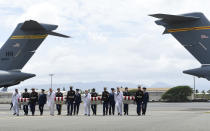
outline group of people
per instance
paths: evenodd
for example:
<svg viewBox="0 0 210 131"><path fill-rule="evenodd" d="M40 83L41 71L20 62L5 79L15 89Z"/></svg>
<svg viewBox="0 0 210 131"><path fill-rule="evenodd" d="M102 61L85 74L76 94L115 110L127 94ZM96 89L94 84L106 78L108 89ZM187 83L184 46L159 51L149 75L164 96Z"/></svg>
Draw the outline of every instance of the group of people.
<svg viewBox="0 0 210 131"><path fill-rule="evenodd" d="M119 87L117 87L117 89L116 93L114 88L111 88L111 93L108 92L106 88L104 88L104 90L102 94L103 108L103 116L108 115L108 111L110 116L115 114L115 106L117 109L118 115L122 115L122 108L123 106L124 115L128 115L129 109L129 105L128 103L124 103L123 105L123 96L130 96L131 94L129 92L127 87L126 87L124 92L121 92ZM145 86L142 91L141 86L139 86L138 89L135 94L135 101L137 105L137 114L140 115L144 115L146 114L147 104L149 100L149 93L147 92Z"/></svg>
<svg viewBox="0 0 210 131"><path fill-rule="evenodd" d="M29 103L27 103L23 105L24 115L28 115L29 106L32 114L33 116L35 113L35 108L37 103L38 103L40 112L40 115L44 115L43 114L44 105L47 103L49 107L50 113L50 115L54 116L54 108L55 104L57 109L58 113L57 115L61 115L62 107L62 103L55 103L55 98L57 97L64 98L63 94L60 90L60 88L57 89L57 93L56 91L55 93L51 87L46 95L44 89L42 89L40 94L37 93L34 88L32 88L32 92L30 94L26 88L25 91L21 96L16 88L15 91L12 96L12 100L14 115L20 116L19 115L19 103L18 99L21 98L25 98L29 99ZM89 90L85 90L84 97L82 100L82 98L78 88L74 91L72 86L70 86L70 90L67 93L66 99L67 109L67 115L78 115L80 106L80 103L83 101L84 105L84 115L90 116L90 112L91 108L92 110L93 115L97 115L97 103L91 103L91 98L96 98L99 96L93 88L89 94ZM112 87L110 93L108 92L106 87L105 86L103 93L102 91L101 101L103 105L103 115L114 115L115 113L115 106L117 109L118 115L122 115L122 107L124 110L124 115L128 115L129 109L129 104L123 103L123 97L126 96L130 96L130 94L127 87L126 87L124 92L121 92L119 87L118 86L116 91ZM139 86L138 89L135 94L135 101L137 105L137 114L140 115L145 115L147 106L147 102L149 101L149 95L147 91L146 93L146 88L141 89L141 86Z"/></svg>

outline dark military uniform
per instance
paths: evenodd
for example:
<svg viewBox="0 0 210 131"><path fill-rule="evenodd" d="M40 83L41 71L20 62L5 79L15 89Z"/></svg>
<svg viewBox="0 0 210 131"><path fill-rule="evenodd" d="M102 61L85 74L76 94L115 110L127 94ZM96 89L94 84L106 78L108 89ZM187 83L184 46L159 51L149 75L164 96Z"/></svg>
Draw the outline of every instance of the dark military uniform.
<svg viewBox="0 0 210 131"><path fill-rule="evenodd" d="M124 115L128 115L129 104L128 106L128 104L124 104ZM123 96L130 96L130 94L127 90L127 92L123 92Z"/></svg>
<svg viewBox="0 0 210 131"><path fill-rule="evenodd" d="M23 104L23 108L25 115L28 115L28 104L24 105ZM30 93L26 92L25 91L22 95L22 98L30 98Z"/></svg>
<svg viewBox="0 0 210 131"><path fill-rule="evenodd" d="M77 116L79 112L79 108L81 101L81 97L80 93L76 93L75 95L74 106L74 115L77 114Z"/></svg>
<svg viewBox="0 0 210 131"><path fill-rule="evenodd" d="M102 93L103 109L103 115L107 115L108 114L108 110L109 98L109 92L105 91Z"/></svg>
<svg viewBox="0 0 210 131"><path fill-rule="evenodd" d="M67 115L72 115L74 103L75 95L75 91L74 90L70 90L69 92L68 90L67 97Z"/></svg>
<svg viewBox="0 0 210 131"><path fill-rule="evenodd" d="M62 115L61 114L62 105L60 104L56 104L56 108L58 112L58 115ZM56 97L63 97L63 93L59 92L56 92Z"/></svg>
<svg viewBox="0 0 210 131"><path fill-rule="evenodd" d="M96 116L97 109L97 105L95 104L91 104L91 108L94 116L95 114ZM97 97L99 95L95 92L92 92L91 95L91 97Z"/></svg>
<svg viewBox="0 0 210 131"><path fill-rule="evenodd" d="M31 92L30 97L30 107L32 114L33 116L35 112L36 101L37 103L38 100L38 93L36 92Z"/></svg>
<svg viewBox="0 0 210 131"><path fill-rule="evenodd" d="M142 111L142 115L145 115L146 114L147 104L149 100L149 93L148 92L144 92L143 98Z"/></svg>
<svg viewBox="0 0 210 131"><path fill-rule="evenodd" d="M137 114L140 115L141 115L141 109L143 98L143 91L140 91L138 90L135 95L135 100L137 104Z"/></svg>
<svg viewBox="0 0 210 131"><path fill-rule="evenodd" d="M40 115L44 115L43 114L44 105L46 104L47 98L46 94L42 93L44 94L40 94L39 97L38 101L40 113Z"/></svg>
<svg viewBox="0 0 210 131"><path fill-rule="evenodd" d="M115 111L115 93L113 92L112 91L109 95L109 105L110 103L109 110L109 115L112 115L110 114L114 115Z"/></svg>

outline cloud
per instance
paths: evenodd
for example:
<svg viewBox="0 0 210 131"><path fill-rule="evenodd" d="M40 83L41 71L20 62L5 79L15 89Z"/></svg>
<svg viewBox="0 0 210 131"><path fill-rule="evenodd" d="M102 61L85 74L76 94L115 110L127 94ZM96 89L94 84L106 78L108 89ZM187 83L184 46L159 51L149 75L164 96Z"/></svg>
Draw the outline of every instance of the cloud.
<svg viewBox="0 0 210 131"><path fill-rule="evenodd" d="M71 39L66 39L50 36L46 39L29 62L22 71L36 73L37 77L22 83L25 84L45 84L49 82L49 73L55 73L56 83L63 83L75 81L96 81L100 80L125 81L137 83L140 81L145 84L150 85L154 83L162 81L166 83L171 83L175 85L180 84L185 84L192 85L191 76L183 75L181 71L190 68L199 67L200 65L171 35L162 35L163 28L154 23L154 19L147 15L154 13L166 13L177 14L197 11L201 11L210 17L207 4L208 0L191 2L190 0L183 0L181 3L167 0L108 0L63 0L62 2L58 0L48 0L44 1L38 0L19 0L18 2L13 0L0 1L0 11L3 12L0 16L1 21L0 26L5 31L0 31L2 42L6 40L17 23L30 19L34 19L44 23L58 24L58 32L73 36Z"/></svg>

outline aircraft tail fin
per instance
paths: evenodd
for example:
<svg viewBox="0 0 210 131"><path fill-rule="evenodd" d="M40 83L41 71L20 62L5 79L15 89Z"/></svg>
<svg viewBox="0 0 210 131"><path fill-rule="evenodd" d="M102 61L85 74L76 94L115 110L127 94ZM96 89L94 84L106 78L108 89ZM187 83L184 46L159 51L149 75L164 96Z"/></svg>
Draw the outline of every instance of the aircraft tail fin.
<svg viewBox="0 0 210 131"><path fill-rule="evenodd" d="M65 35L54 32L52 31L56 29L57 29L57 25L46 24L38 23L37 21L29 20L30 21L26 21L23 23L18 24L16 28L12 34L0 50L0 70L21 70L28 61L33 55L37 49L48 35L52 35L62 37L70 37Z"/></svg>
<svg viewBox="0 0 210 131"><path fill-rule="evenodd" d="M165 34L169 33L172 34L194 57L202 64L210 64L210 51L207 50L210 50L210 23L203 13L186 13L188 14L176 15L161 14L157 14L149 15L156 18L159 18L159 20L155 21L156 24L161 25L165 27L165 31L162 33Z"/></svg>

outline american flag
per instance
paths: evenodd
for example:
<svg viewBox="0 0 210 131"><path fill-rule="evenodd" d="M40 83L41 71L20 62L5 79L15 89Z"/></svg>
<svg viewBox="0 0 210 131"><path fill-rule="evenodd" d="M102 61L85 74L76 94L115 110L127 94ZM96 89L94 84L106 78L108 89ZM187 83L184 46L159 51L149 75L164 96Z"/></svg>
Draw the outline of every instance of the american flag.
<svg viewBox="0 0 210 131"><path fill-rule="evenodd" d="M20 47L20 44L18 43L16 43L12 46L15 47Z"/></svg>
<svg viewBox="0 0 210 131"><path fill-rule="evenodd" d="M207 39L209 37L206 35L201 35L201 39Z"/></svg>

